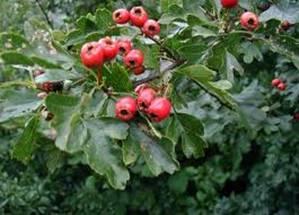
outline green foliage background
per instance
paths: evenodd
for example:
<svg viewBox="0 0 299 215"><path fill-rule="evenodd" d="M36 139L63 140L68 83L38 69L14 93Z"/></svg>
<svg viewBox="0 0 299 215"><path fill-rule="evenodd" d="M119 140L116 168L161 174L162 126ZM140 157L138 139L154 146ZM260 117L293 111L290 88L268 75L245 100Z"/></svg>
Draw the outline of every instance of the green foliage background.
<svg viewBox="0 0 299 215"><path fill-rule="evenodd" d="M197 159L193 158L187 160L180 158L181 170L172 175L163 174L157 177L149 177L146 171L134 169L125 191L111 190L104 179L95 174L89 167L77 163L75 158L71 160L66 159L67 155L57 153L51 141L42 138L43 147L38 148L34 158L26 166L11 158L11 145L15 143L22 131L22 119L0 125L0 214L137 214L141 213L154 214L288 214L299 214L299 123L292 120L292 114L299 110L298 104L299 96L299 77L298 70L290 60L281 55L283 51L294 51L296 58L299 53L299 29L298 24L284 36L296 40L292 45L286 44L283 48L273 41L272 48L279 51L271 52L261 44L254 44L249 41L241 41L241 47L230 46L229 52L238 54L238 58L245 72L244 76L234 75L234 87L230 92L238 103L244 116L243 122L238 114L225 108L209 95L205 94L197 87L187 88L183 82L178 93L188 95L188 107L185 111L198 117L205 123L205 137L210 146L205 151L205 156ZM47 21L39 7L43 7L55 29L68 30L72 28L76 19L89 12L93 13L97 7L117 8L122 5L132 6L142 3L150 10L153 16L158 16L155 9L156 0L136 1L92 1L61 0L41 1L39 6L35 1L14 0L10 1L0 1L0 30L25 33L29 31L23 21L33 17ZM0 64L0 82L6 82L17 78L22 79L23 74L11 67ZM276 76L282 77L288 84L287 92L280 94L270 86L271 79ZM194 1L189 0L187 5L195 3L202 4L204 0ZM199 29L199 36L210 33ZM56 167L57 163L61 166L51 172L51 166ZM60 160L49 161L49 155ZM248 0L240 2L246 6ZM270 21L270 25L276 25L275 21ZM233 68L225 70L233 73ZM230 38L233 42L239 38ZM170 3L181 3L177 0ZM214 61L220 63L217 57ZM171 1L162 1L166 4ZM253 1L259 3L265 1Z"/></svg>

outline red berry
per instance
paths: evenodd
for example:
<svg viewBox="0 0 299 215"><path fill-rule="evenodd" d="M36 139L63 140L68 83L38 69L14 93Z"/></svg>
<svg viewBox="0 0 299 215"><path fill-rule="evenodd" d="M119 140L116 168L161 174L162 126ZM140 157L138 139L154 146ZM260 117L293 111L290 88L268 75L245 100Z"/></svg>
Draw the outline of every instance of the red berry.
<svg viewBox="0 0 299 215"><path fill-rule="evenodd" d="M122 40L118 40L118 52L123 55L125 55L129 53L131 51L132 47L132 42L128 39L124 39Z"/></svg>
<svg viewBox="0 0 299 215"><path fill-rule="evenodd" d="M281 83L276 87L281 91L285 91L286 89L286 84L282 83Z"/></svg>
<svg viewBox="0 0 299 215"><path fill-rule="evenodd" d="M137 102L138 110L146 112L148 108L151 104L154 99L155 99L156 95L156 94L155 90L151 89L152 88L148 88L143 90L138 94Z"/></svg>
<svg viewBox="0 0 299 215"><path fill-rule="evenodd" d="M141 67L137 67L133 69L133 71L135 75L139 75L143 74L145 70L144 66L139 66Z"/></svg>
<svg viewBox="0 0 299 215"><path fill-rule="evenodd" d="M144 24L148 19L148 15L146 11L145 12L144 8L139 6L140 7L133 7L130 11L130 16L131 24L138 27L142 27Z"/></svg>
<svg viewBox="0 0 299 215"><path fill-rule="evenodd" d="M118 9L114 11L113 14L113 20L118 24L123 24L127 23L130 19L130 14L128 10L126 9Z"/></svg>
<svg viewBox="0 0 299 215"><path fill-rule="evenodd" d="M104 56L103 50L98 42L90 42L85 44L84 44L81 50L80 56L81 58L82 63L87 67L91 68L100 66L103 64Z"/></svg>
<svg viewBox="0 0 299 215"><path fill-rule="evenodd" d="M274 87L276 87L281 83L283 82L279 79L273 79L272 82L272 86Z"/></svg>
<svg viewBox="0 0 299 215"><path fill-rule="evenodd" d="M293 116L293 118L295 121L299 121L299 113L295 113Z"/></svg>
<svg viewBox="0 0 299 215"><path fill-rule="evenodd" d="M238 5L238 0L221 0L222 7L227 8L232 8Z"/></svg>
<svg viewBox="0 0 299 215"><path fill-rule="evenodd" d="M134 68L141 67L143 64L144 60L144 56L142 52L142 51L135 49L131 50L124 58L124 64L130 68Z"/></svg>
<svg viewBox="0 0 299 215"><path fill-rule="evenodd" d="M33 73L33 77L36 78L36 77L41 75L45 73L44 71L40 69L36 69Z"/></svg>
<svg viewBox="0 0 299 215"><path fill-rule="evenodd" d="M251 31L252 31L258 28L259 24L259 20L258 16L254 13L250 12L246 12L242 14L240 20L242 27L243 27L248 30Z"/></svg>
<svg viewBox="0 0 299 215"><path fill-rule="evenodd" d="M128 121L132 120L135 117L137 110L136 100L134 98L130 97L124 97L119 100L118 101L115 105L115 114L117 118L123 121Z"/></svg>
<svg viewBox="0 0 299 215"><path fill-rule="evenodd" d="M171 110L172 106L170 101L166 98L160 97L154 99L149 107L148 106L147 113L152 120L156 122L159 122L169 117Z"/></svg>
<svg viewBox="0 0 299 215"><path fill-rule="evenodd" d="M149 20L146 21L142 29L143 33L148 36L151 37L159 34L160 32L160 26L158 22L154 20L149 19Z"/></svg>
<svg viewBox="0 0 299 215"><path fill-rule="evenodd" d="M145 84L141 84L137 86L134 90L136 94L140 94L141 92L149 87L148 85L144 83Z"/></svg>
<svg viewBox="0 0 299 215"><path fill-rule="evenodd" d="M118 52L118 47L117 42L113 41L110 37L106 37L99 40L99 43L103 50L105 60L111 60L115 58L117 56Z"/></svg>

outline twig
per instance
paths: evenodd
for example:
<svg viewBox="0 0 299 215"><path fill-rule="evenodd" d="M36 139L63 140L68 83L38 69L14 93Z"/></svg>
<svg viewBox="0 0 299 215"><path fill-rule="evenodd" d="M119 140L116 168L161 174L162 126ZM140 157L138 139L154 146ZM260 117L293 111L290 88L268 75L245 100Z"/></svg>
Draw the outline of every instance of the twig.
<svg viewBox="0 0 299 215"><path fill-rule="evenodd" d="M184 60L181 60L177 61L171 64L164 69L159 73L158 72L154 73L143 79L136 81L133 83L135 87L141 84L149 82L159 78L166 72L172 70L177 67L181 65L186 62Z"/></svg>
<svg viewBox="0 0 299 215"><path fill-rule="evenodd" d="M51 29L53 29L53 25L48 16L46 12L39 1L40 0L35 0L36 3L42 12L45 18Z"/></svg>

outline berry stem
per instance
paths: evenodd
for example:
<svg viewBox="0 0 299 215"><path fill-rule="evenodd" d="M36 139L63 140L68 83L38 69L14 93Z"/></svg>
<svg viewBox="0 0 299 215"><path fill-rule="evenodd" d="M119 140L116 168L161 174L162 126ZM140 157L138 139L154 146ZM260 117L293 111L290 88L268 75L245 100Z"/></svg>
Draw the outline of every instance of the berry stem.
<svg viewBox="0 0 299 215"><path fill-rule="evenodd" d="M98 86L101 85L103 78L102 71L102 67L99 67L97 71L97 84Z"/></svg>

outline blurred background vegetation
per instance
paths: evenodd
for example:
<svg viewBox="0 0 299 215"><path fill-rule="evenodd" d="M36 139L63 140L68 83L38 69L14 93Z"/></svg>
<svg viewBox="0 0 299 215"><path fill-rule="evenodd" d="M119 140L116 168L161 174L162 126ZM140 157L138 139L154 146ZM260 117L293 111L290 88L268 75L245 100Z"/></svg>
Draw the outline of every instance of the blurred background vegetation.
<svg viewBox="0 0 299 215"><path fill-rule="evenodd" d="M221 107L207 95L202 94L200 103L195 100L190 107L199 118L203 119L207 127L206 135L209 145L204 158L182 161L182 171L170 176L166 174L153 178L131 174L132 178L125 191L118 191L112 190L104 183L103 179L96 175L86 166L66 164L61 168L50 174L47 169L45 150L39 149L37 157L26 166L12 159L10 155L11 145L20 133L18 121L0 126L0 214L159 214L254 214L258 215L275 214L284 215L299 214L299 143L298 139L299 124L292 121L292 114L297 110L299 85L291 85L288 97L278 98L269 85L274 73L279 75L287 81L294 73L294 67L286 63L275 54L268 53L264 57L263 63L250 64L246 70L255 72L238 79L233 93L235 98L247 110L250 126L255 129L249 131L239 125L239 119L235 113ZM99 7L116 8L123 5L131 5L143 4L149 8L157 2L153 0L136 1L80 0L10 0L0 2L0 31L27 32L25 21L34 17L47 22L54 29L68 30L73 26L76 19L82 15L93 12ZM0 66L0 82L12 79L16 75L11 68ZM269 101L273 103L278 103L280 108L266 116L259 108L267 105ZM298 27L292 34L298 38ZM152 15L157 12L152 10Z"/></svg>

